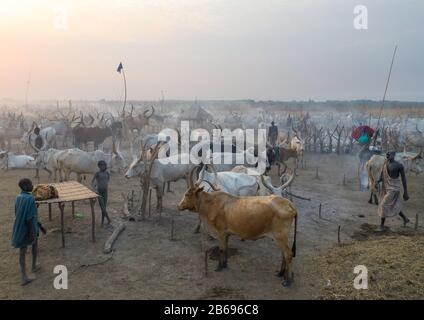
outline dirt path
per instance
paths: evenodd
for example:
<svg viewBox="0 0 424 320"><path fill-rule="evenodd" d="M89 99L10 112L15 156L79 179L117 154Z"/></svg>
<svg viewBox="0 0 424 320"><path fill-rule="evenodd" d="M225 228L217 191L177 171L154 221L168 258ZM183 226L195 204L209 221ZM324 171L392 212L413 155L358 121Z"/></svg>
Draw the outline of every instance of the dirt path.
<svg viewBox="0 0 424 320"><path fill-rule="evenodd" d="M356 158L351 156L321 155L307 154L307 168L300 171L291 190L297 194L312 198L311 202L294 200L299 211L298 250L294 263L295 281L290 288L282 288L279 278L275 277L280 261L280 255L272 239L267 238L256 241L241 241L234 237L230 238L229 247L233 248L228 270L218 273L213 271L217 262L213 260L208 261L208 275L204 276L204 253L201 247L201 235L193 233L197 223L197 215L189 212L178 212L175 207L185 191L185 181L172 184L173 193L166 194L161 219L156 213L144 222L128 222L127 228L115 244L116 249L112 258L102 253L103 245L113 230L97 227L97 243L90 242L90 211L88 202L76 206L76 212L83 214L82 218L71 219L69 212L66 218L66 249L60 248L60 233L53 230L59 227L58 209L54 207L54 219L50 222L47 218L47 207L40 208L40 219L50 232L40 238L40 256L43 269L36 275L37 279L25 289L19 285L17 251L11 248L10 241L13 218L13 202L18 191L17 182L22 176L33 176L33 172L25 171L0 172L0 240L0 299L92 299L96 298L117 299L306 299L318 297L322 283L313 260L320 253L337 244L337 229L340 224L342 242L349 242L364 222L375 226L378 222L376 207L367 204L368 192L358 192ZM123 176L113 175L110 189L110 206L113 210L115 223L120 220L118 212L121 208L121 191L138 190L138 179L126 180ZM423 177L410 176L409 180L411 200L405 204L405 212L414 222L415 214L423 208ZM53 267L59 264L67 266L69 273L69 290L54 290L53 285ZM400 220L396 218L387 222L392 232L402 231ZM208 241L207 247L211 248L217 245L217 241ZM174 239L170 239L172 220L174 224ZM319 165L319 179L315 178L315 166ZM317 215L320 202L322 206L322 219ZM346 185L342 185L344 173L346 177ZM273 171L273 181L278 180ZM48 178L42 175L42 183Z"/></svg>

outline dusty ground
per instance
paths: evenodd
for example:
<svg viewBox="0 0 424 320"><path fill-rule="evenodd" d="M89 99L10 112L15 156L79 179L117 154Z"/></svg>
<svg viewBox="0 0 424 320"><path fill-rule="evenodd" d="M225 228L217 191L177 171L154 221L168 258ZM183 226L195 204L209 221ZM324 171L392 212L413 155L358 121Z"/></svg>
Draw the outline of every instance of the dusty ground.
<svg viewBox="0 0 424 320"><path fill-rule="evenodd" d="M356 175L357 159L352 156L323 155L307 154L307 168L300 171L291 190L297 194L313 198L311 202L293 200L299 209L298 250L294 263L295 281L290 288L283 288L275 274L280 264L280 255L272 239L267 238L256 241L239 241L236 237L230 238L229 245L232 249L228 270L218 273L214 271L216 260L208 260L208 275L204 274L204 254L201 248L201 236L193 233L197 222L197 215L189 212L177 212L176 205L185 191L185 182L181 181L172 185L173 193L167 193L161 218L155 213L144 222L128 222L128 227L116 242L114 256L102 254L103 245L112 231L100 228L97 222L97 243L90 242L90 212L88 203L78 203L75 210L84 217L72 219L68 207L66 221L66 249L61 248L60 233L54 230L59 227L58 208L54 208L53 222L48 221L47 207L40 207L39 218L51 232L40 237L40 259L43 269L34 276L37 280L23 289L19 284L17 251L11 248L10 241L14 214L13 209L14 198L18 192L17 181L22 177L35 175L32 171L16 171L0 172L0 261L0 299L215 299L313 299L322 297L322 291L328 280L317 266L316 259L337 247L337 228L341 225L341 240L343 244L373 240L373 229L378 223L376 207L368 204L368 192L360 192ZM388 219L387 224L391 237L412 237L416 213L424 221L422 214L424 193L422 186L424 177L409 176L410 201L404 204L406 214L412 219L406 236L399 218ZM138 190L138 179L127 180L121 175L113 175L110 187L110 203L115 225L120 219L119 214L122 204L120 191ZM70 273L68 290L54 290L53 285L53 267L59 264L67 266ZM346 269L345 284L352 287L355 275L352 270ZM174 221L174 239L170 240L172 220ZM318 217L318 206L322 203L322 218ZM209 241L207 245L211 248L217 245L217 241ZM316 167L319 166L319 179L315 179ZM360 228L364 223L372 226L368 229ZM357 298L368 298L366 294L358 294ZM46 182L48 177L44 174L40 182ZM395 254L387 257L388 261L396 258ZM344 173L346 177L346 185L342 185ZM400 274L403 267L395 267ZM360 256L354 262L362 263ZM274 171L272 180L277 181ZM421 226L418 232L424 232ZM97 205L98 218L100 213Z"/></svg>

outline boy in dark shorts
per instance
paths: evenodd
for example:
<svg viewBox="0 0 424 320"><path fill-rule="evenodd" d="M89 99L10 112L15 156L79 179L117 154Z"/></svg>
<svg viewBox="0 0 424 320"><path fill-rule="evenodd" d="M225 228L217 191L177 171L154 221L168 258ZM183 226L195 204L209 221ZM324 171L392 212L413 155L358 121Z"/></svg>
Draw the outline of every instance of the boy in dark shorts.
<svg viewBox="0 0 424 320"><path fill-rule="evenodd" d="M26 274L26 254L28 245L32 245L32 272L37 272L40 268L37 264L38 238L39 228L37 208L35 201L31 193L33 186L31 179L24 178L19 181L19 186L22 190L21 194L17 196L15 204L15 219L12 236L12 247L20 249L19 261L21 278L21 285L26 285L32 281Z"/></svg>
<svg viewBox="0 0 424 320"><path fill-rule="evenodd" d="M107 218L107 224L110 224L111 222L107 212L108 188L108 184L110 179L110 175L107 169L107 165L105 161L102 160L98 162L99 171L95 173L91 182L93 189L97 191L100 196L98 199L102 214L102 218L101 223L102 227L104 224L104 219Z"/></svg>

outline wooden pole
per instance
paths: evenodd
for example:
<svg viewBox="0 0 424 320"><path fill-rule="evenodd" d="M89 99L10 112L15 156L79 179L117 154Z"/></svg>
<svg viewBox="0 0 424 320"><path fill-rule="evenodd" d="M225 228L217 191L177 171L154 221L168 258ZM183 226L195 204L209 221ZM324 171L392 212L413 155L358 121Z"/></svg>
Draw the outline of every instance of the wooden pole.
<svg viewBox="0 0 424 320"><path fill-rule="evenodd" d="M60 203L58 204L61 214L61 230L62 244L62 248L65 248L65 237L64 220L64 211L65 203Z"/></svg>
<svg viewBox="0 0 424 320"><path fill-rule="evenodd" d="M149 193L148 206L148 215L150 219L151 216L151 199L152 191L153 190L149 189Z"/></svg>
<svg viewBox="0 0 424 320"><path fill-rule="evenodd" d="M209 275L208 274L208 252L209 251L205 250L204 255L204 268L205 276Z"/></svg>
<svg viewBox="0 0 424 320"><path fill-rule="evenodd" d="M418 229L418 224L419 222L418 217L418 213L416 213L415 226L415 231L419 230Z"/></svg>
<svg viewBox="0 0 424 320"><path fill-rule="evenodd" d="M170 240L173 241L174 241L174 220L172 217L171 224L171 235Z"/></svg>
<svg viewBox="0 0 424 320"><path fill-rule="evenodd" d="M322 209L322 205L320 202L319 207L319 218L323 218L321 216Z"/></svg>
<svg viewBox="0 0 424 320"><path fill-rule="evenodd" d="M51 203L48 204L49 216L49 221L52 221L52 207Z"/></svg>
<svg viewBox="0 0 424 320"><path fill-rule="evenodd" d="M338 244L340 244L341 243L340 236L341 227L339 224L338 229Z"/></svg>
<svg viewBox="0 0 424 320"><path fill-rule="evenodd" d="M73 201L71 202L72 208L72 218L75 218L75 202Z"/></svg>
<svg viewBox="0 0 424 320"><path fill-rule="evenodd" d="M94 242L96 241L95 236L95 211L94 206L96 199L94 198L95 199L90 199L91 212L92 218L91 232L92 234L92 242Z"/></svg>
<svg viewBox="0 0 424 320"><path fill-rule="evenodd" d="M134 204L134 189L132 189L131 194L131 212L133 210Z"/></svg>

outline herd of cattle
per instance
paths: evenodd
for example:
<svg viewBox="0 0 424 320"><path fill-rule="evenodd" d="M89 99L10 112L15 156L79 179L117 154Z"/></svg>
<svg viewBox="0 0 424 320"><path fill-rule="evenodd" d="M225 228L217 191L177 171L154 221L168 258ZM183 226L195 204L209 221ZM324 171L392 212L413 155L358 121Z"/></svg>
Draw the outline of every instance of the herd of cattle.
<svg viewBox="0 0 424 320"><path fill-rule="evenodd" d="M292 202L286 199L296 175L298 164L303 163L305 151L328 153L352 153L357 146L350 134L354 127L364 123L351 115L321 119L309 114L262 114L261 124L250 119L243 120L243 115L234 115L221 119L217 116L211 124L213 128L232 127L234 121L245 126L255 125L259 127L274 120L280 129L277 146L267 145L265 159L268 171L274 164L285 167L281 172L279 167L280 185L275 187L267 174L252 174L255 164L248 166L215 164L213 160L210 165L189 163L190 155L182 153L176 155L178 164L165 164L157 159L157 152L170 147L166 142L160 142L157 134L142 132L155 112L154 107L136 116L132 107L130 111L114 115L110 112L85 115L72 110L71 105L66 114L57 109L51 120L44 118L27 121L23 114L5 113L0 120L0 165L3 170L16 169L31 169L48 171L50 180L67 181L73 172L80 182L83 176L96 172L98 161L105 160L111 173L122 173L126 178L143 177L148 170L150 186L156 189L158 211L162 210L165 185L183 179L187 181L187 190L177 209L198 212L201 219L217 236L221 253L218 269L225 268L228 235L236 235L243 239L256 239L270 233L280 248L283 257L280 274L284 279L283 284L289 284L291 275L291 261L295 251L295 236L292 250L289 249L289 231L294 221L296 230L297 212ZM424 137L417 122L415 131L404 132L401 125L394 121L385 120L381 130L382 149L399 149L398 159L403 162L407 171L421 173L421 149L424 145ZM383 155L368 153L364 162L368 172L372 199L376 192L375 185L384 160ZM39 127L43 143L42 148L35 145L34 127ZM14 141L18 141L25 154L15 154L12 150ZM100 148L108 138L112 145L109 153ZM295 161L294 170L288 170L286 161L292 157ZM129 156L120 150L121 145L129 145L130 152ZM223 159L226 152L214 152L213 156ZM94 145L94 151L86 151L90 142ZM232 150L232 158L237 150Z"/></svg>

